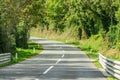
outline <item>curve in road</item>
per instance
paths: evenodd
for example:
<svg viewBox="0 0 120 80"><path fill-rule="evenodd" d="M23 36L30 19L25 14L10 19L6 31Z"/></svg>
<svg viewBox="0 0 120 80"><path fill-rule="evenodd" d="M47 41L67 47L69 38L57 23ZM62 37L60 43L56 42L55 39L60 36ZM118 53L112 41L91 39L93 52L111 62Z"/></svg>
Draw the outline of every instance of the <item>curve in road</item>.
<svg viewBox="0 0 120 80"><path fill-rule="evenodd" d="M106 79L102 73L93 65L92 61L88 58L84 52L80 51L81 50L71 45L65 44L64 43L50 40L38 38L33 37L29 39L32 40L39 44L42 44L44 48L43 52L40 54L24 61L16 64L14 65L9 66L2 68L0 68L0 80L106 80Z"/></svg>

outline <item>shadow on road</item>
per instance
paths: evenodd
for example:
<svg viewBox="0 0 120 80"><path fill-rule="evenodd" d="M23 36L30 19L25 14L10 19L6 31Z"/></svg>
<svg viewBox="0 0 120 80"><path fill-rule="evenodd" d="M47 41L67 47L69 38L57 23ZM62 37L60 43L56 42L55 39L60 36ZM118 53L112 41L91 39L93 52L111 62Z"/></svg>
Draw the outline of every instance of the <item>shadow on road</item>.
<svg viewBox="0 0 120 80"><path fill-rule="evenodd" d="M24 61L17 64L0 69L0 79L5 80L106 80L101 72L93 65L92 61L90 61L86 55L78 49L72 46L54 41L50 41L45 39L31 39L33 40L40 44L42 44L44 47L44 51L40 54ZM53 66L54 67L49 70L48 70L49 68L51 66ZM47 70L49 71L45 74L42 73L46 71L47 71ZM64 57L61 56L64 54ZM55 62L60 61L57 63ZM33 43L32 45L34 45Z"/></svg>

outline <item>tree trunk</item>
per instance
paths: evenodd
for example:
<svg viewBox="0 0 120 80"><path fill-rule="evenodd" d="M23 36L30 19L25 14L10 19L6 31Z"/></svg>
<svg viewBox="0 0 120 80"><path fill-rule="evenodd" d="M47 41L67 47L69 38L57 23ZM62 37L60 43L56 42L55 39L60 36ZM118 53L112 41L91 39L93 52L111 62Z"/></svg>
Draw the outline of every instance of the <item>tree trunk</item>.
<svg viewBox="0 0 120 80"><path fill-rule="evenodd" d="M0 53L2 53L2 27L0 25Z"/></svg>
<svg viewBox="0 0 120 80"><path fill-rule="evenodd" d="M1 45L0 43L1 52L3 53L6 53L11 52L11 44L10 33L8 27L5 26L1 27L1 29L0 38L1 36L0 41Z"/></svg>
<svg viewBox="0 0 120 80"><path fill-rule="evenodd" d="M80 27L78 30L78 36L81 41L82 38L82 29Z"/></svg>

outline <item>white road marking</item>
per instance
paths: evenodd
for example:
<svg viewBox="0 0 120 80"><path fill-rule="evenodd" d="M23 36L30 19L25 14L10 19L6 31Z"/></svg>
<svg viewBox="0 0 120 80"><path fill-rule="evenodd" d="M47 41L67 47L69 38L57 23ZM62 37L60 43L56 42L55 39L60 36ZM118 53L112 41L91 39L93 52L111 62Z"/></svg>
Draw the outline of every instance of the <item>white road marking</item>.
<svg viewBox="0 0 120 80"><path fill-rule="evenodd" d="M43 74L47 74L49 70L50 71L54 66L51 66L43 72ZM58 64L61 60L61 59L58 59L56 63L54 64ZM63 58L64 56L64 54L60 57ZM62 52L64 53L65 51L63 50ZM59 48L62 49L62 47Z"/></svg>
<svg viewBox="0 0 120 80"><path fill-rule="evenodd" d="M64 55L64 53L62 56L63 59Z"/></svg>
<svg viewBox="0 0 120 80"><path fill-rule="evenodd" d="M45 74L49 72L47 71L49 71L55 66L51 66L42 73Z"/></svg>
<svg viewBox="0 0 120 80"><path fill-rule="evenodd" d="M57 64L62 60L60 59L58 59L56 63Z"/></svg>

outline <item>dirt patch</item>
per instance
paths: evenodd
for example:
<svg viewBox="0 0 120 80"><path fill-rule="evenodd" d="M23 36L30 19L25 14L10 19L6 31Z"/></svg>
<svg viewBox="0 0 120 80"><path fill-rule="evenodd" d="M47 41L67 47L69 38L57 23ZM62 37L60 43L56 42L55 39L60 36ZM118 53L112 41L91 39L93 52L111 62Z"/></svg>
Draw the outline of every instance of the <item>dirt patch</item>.
<svg viewBox="0 0 120 80"><path fill-rule="evenodd" d="M112 59L116 60L120 60L120 51L115 49L111 49L105 52L105 54L106 56Z"/></svg>
<svg viewBox="0 0 120 80"><path fill-rule="evenodd" d="M119 51L115 49L111 49L105 52L106 55L115 55L120 53L120 51Z"/></svg>

